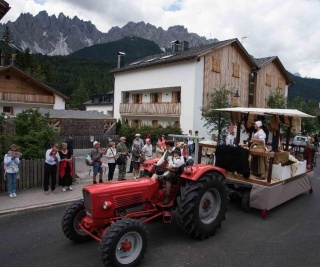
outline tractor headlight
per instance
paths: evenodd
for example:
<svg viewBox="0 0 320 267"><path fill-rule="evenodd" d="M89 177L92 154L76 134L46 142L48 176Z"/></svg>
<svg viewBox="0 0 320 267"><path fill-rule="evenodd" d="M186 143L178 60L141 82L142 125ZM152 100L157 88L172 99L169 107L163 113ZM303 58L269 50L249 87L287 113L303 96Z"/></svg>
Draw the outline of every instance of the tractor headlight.
<svg viewBox="0 0 320 267"><path fill-rule="evenodd" d="M108 204L105 200L105 202L103 202L102 206L103 210L107 210L108 208Z"/></svg>

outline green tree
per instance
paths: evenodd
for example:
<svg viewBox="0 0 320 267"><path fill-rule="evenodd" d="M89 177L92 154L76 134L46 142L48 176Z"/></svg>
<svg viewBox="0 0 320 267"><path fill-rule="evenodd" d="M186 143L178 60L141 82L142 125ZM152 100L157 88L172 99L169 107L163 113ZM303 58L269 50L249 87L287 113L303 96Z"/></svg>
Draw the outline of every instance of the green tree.
<svg viewBox="0 0 320 267"><path fill-rule="evenodd" d="M218 137L220 140L222 132L230 123L230 116L228 112L224 112L215 110L221 108L229 108L229 101L228 101L230 93L224 85L221 89L215 89L215 92L209 95L209 101L207 106L201 109L203 118L207 122L203 125L206 126L210 133L215 132L213 131L218 131Z"/></svg>
<svg viewBox="0 0 320 267"><path fill-rule="evenodd" d="M17 145L19 145L21 151L24 159L31 159L44 158L45 153L46 149L50 148L52 143L57 138L58 134L49 124L50 122L48 113L44 116L36 109L28 109L18 114L14 122L15 126L15 141Z"/></svg>
<svg viewBox="0 0 320 267"><path fill-rule="evenodd" d="M269 96L267 101L269 109L270 108L275 108L284 109L287 107L286 98L284 94L282 92L280 88L276 88L275 90L271 92Z"/></svg>
<svg viewBox="0 0 320 267"><path fill-rule="evenodd" d="M302 97L299 96L294 98L288 103L288 107L292 109L297 109L301 111L310 115L316 116L316 112L318 105L318 103L314 100L309 100L307 101ZM319 125L319 121L317 117L313 118L302 118L301 121L301 130L309 134L318 133L320 128Z"/></svg>
<svg viewBox="0 0 320 267"><path fill-rule="evenodd" d="M5 65L9 65L10 61L12 58L12 49L10 46L10 44L13 44L13 37L11 33L10 29L7 24L6 26L1 39L2 54L4 55L4 63Z"/></svg>
<svg viewBox="0 0 320 267"><path fill-rule="evenodd" d="M71 100L70 103L69 108L76 109L85 110L85 107L83 103L89 100L90 98L88 91L85 86L83 79L81 79L79 83L78 88L75 89L71 96Z"/></svg>

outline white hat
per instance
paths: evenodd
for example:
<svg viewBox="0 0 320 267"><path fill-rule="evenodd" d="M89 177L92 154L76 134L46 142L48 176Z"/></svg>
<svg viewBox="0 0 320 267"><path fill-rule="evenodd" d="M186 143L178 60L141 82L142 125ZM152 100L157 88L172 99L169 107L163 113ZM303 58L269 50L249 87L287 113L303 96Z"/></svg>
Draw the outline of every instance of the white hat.
<svg viewBox="0 0 320 267"><path fill-rule="evenodd" d="M262 126L262 122L260 121L256 121L255 124L257 127L261 127Z"/></svg>
<svg viewBox="0 0 320 267"><path fill-rule="evenodd" d="M140 138L140 134L138 133L134 135L137 137L139 136Z"/></svg>
<svg viewBox="0 0 320 267"><path fill-rule="evenodd" d="M98 141L94 141L93 144L94 147L96 145L100 143Z"/></svg>

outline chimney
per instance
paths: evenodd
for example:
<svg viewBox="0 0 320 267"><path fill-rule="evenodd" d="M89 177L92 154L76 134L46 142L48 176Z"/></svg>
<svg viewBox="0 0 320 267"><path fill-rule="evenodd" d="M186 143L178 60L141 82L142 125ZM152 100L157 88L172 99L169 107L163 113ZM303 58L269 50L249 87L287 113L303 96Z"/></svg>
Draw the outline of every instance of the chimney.
<svg viewBox="0 0 320 267"><path fill-rule="evenodd" d="M176 53L179 49L180 42L177 40L173 41L171 43L171 51L172 53Z"/></svg>
<svg viewBox="0 0 320 267"><path fill-rule="evenodd" d="M181 44L181 50L184 51L188 50L189 46L189 42L185 41L184 40Z"/></svg>
<svg viewBox="0 0 320 267"><path fill-rule="evenodd" d="M118 52L117 56L118 54L118 63L117 67L118 69L124 67L124 59L125 53L123 52Z"/></svg>

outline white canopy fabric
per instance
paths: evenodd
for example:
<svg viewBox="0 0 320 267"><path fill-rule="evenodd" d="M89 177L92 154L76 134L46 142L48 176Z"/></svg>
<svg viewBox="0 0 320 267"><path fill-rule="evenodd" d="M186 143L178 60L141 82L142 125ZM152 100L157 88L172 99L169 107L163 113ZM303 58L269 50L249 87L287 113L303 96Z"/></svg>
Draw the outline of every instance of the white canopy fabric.
<svg viewBox="0 0 320 267"><path fill-rule="evenodd" d="M237 112L244 113L249 113L259 115L272 115L276 114L281 115L292 117L299 117L308 118L312 118L316 117L308 114L307 114L295 109L281 109L261 108L248 108L240 107L237 107L233 108L228 108L216 109L214 110L221 111Z"/></svg>

